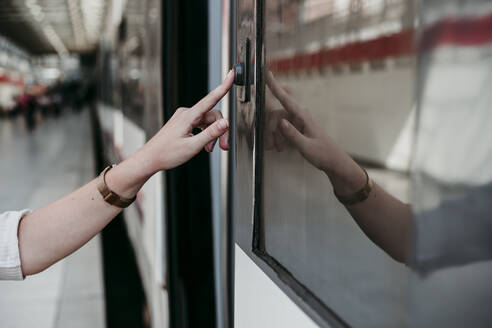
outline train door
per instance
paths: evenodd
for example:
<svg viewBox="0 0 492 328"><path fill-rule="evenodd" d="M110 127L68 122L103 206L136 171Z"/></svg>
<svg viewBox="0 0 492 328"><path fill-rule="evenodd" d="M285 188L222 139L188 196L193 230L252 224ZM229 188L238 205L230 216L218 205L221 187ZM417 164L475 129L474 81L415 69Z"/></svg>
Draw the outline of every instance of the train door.
<svg viewBox="0 0 492 328"><path fill-rule="evenodd" d="M263 20L262 1L248 0L240 0L235 3L232 22L236 24L233 39L233 52L236 74L236 86L231 115L236 133L233 139L234 148L231 154L234 158L233 173L233 212L235 228L235 243L234 247L235 269L234 327L303 327L314 326L314 322L284 293L279 284L283 284L275 275L275 269L262 259L258 246L259 200L255 198L261 185L261 168L256 165L261 159L261 131L260 127L264 104L264 54L262 46L263 35L262 24Z"/></svg>
<svg viewBox="0 0 492 328"><path fill-rule="evenodd" d="M368 239L336 198L327 175L296 146L280 129L284 119L301 132L309 129L307 122L313 122L386 189L398 199L408 203L411 184L409 173L415 117L414 81L415 61L413 42L414 22L413 0L384 1L280 0L236 0L231 19L235 26L231 56L236 64L235 96L230 113L233 131L230 174L233 198L235 272L234 323L236 327L344 327L349 326L382 327L406 326L408 321L408 268L390 257Z"/></svg>

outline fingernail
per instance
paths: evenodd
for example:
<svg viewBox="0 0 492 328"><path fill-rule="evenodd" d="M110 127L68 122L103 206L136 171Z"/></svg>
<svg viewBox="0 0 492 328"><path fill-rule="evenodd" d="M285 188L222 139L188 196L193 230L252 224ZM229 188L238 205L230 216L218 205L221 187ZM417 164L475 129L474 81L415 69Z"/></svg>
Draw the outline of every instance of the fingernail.
<svg viewBox="0 0 492 328"><path fill-rule="evenodd" d="M287 129L289 126L289 122L288 124L287 120L283 119L282 120L281 124L283 128Z"/></svg>
<svg viewBox="0 0 492 328"><path fill-rule="evenodd" d="M228 121L225 119L223 119L219 121L218 125L219 129L223 130L227 128L228 126Z"/></svg>
<svg viewBox="0 0 492 328"><path fill-rule="evenodd" d="M208 152L212 152L216 143L217 139L216 140L208 144L207 143L206 149Z"/></svg>
<svg viewBox="0 0 492 328"><path fill-rule="evenodd" d="M231 76L234 72L234 70L232 69L228 72L227 77L227 78Z"/></svg>

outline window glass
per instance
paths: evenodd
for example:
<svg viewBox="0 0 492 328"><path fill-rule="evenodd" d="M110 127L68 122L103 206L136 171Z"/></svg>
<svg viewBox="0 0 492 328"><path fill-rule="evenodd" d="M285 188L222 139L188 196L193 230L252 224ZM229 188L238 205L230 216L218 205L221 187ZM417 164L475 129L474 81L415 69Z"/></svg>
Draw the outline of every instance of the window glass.
<svg viewBox="0 0 492 328"><path fill-rule="evenodd" d="M487 326L492 320L492 286L489 281L492 274L492 202L492 144L488 135L492 129L492 95L490 88L492 77L492 3L488 1L422 1L420 18L421 42L419 57L419 118L417 144L414 164L416 177L414 185L415 241L414 267L420 274L412 279L412 302L411 315L415 327L474 327Z"/></svg>
<svg viewBox="0 0 492 328"><path fill-rule="evenodd" d="M265 21L266 77L263 134L264 138L263 151L262 202L260 248L272 257L317 298L350 325L369 327L399 327L407 325L407 289L409 272L405 264L396 261L367 237L335 196L323 163L307 158L301 138L298 144L287 137L281 126L284 118L304 137L317 132L354 158L364 168L375 182L399 200L408 203L410 187L409 174L415 117L414 100L415 60L413 48L413 1L401 0L372 0L360 1L338 0L314 0L294 1L266 0L265 5ZM330 162L330 154L320 145L318 157ZM286 101L292 108L285 108ZM282 94L284 102L278 101Z"/></svg>

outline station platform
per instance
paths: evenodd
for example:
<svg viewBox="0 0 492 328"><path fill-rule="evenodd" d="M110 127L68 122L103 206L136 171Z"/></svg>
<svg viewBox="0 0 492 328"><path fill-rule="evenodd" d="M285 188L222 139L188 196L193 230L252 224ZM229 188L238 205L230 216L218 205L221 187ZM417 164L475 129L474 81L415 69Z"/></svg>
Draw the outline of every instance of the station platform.
<svg viewBox="0 0 492 328"><path fill-rule="evenodd" d="M0 193L0 211L17 210L26 208L35 209L55 200L84 184L94 177L93 147L89 113L87 110L77 113L66 110L58 119L51 118L41 121L33 131L27 131L22 117L10 120L0 120L0 179L2 186ZM105 308L101 248L100 238L96 237L78 251L39 274L28 277L23 281L0 281L0 315L2 328L27 327L48 328L105 327Z"/></svg>

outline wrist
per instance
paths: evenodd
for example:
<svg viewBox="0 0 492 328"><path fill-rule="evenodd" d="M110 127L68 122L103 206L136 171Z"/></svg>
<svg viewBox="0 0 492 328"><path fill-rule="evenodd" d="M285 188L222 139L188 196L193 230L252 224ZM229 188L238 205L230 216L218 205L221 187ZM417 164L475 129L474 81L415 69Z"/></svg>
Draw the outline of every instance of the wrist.
<svg viewBox="0 0 492 328"><path fill-rule="evenodd" d="M131 198L136 195L143 185L154 173L152 169L152 166L143 154L138 151L117 165L106 174L106 181L109 188L120 196L127 198Z"/></svg>
<svg viewBox="0 0 492 328"><path fill-rule="evenodd" d="M344 159L332 164L325 172L330 180L336 193L339 195L349 195L360 190L366 183L367 178L364 171L351 157L344 153Z"/></svg>

